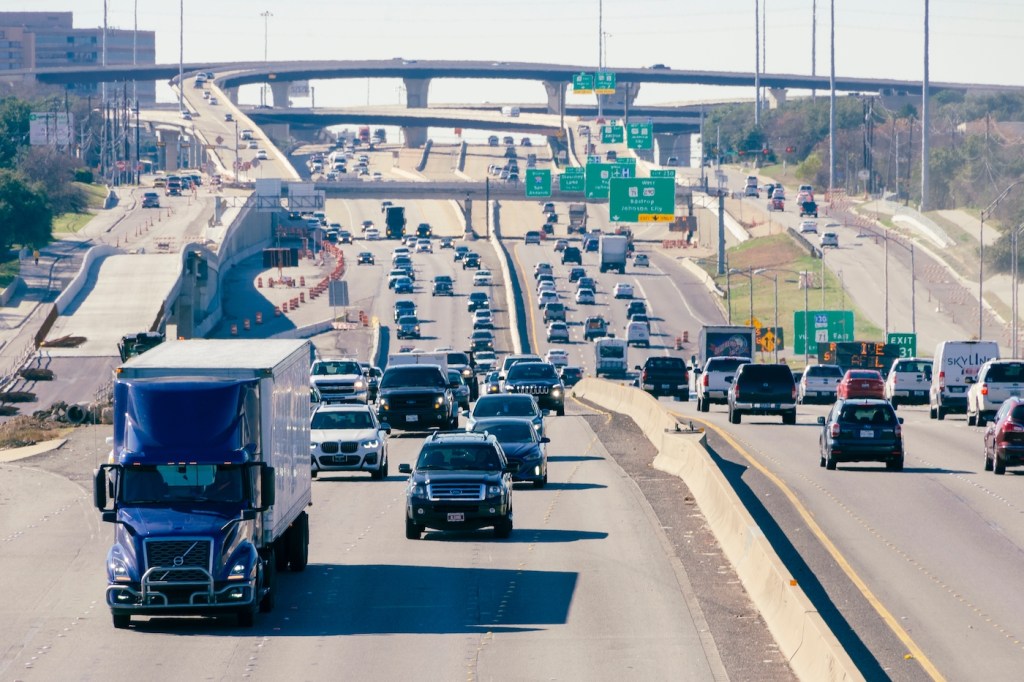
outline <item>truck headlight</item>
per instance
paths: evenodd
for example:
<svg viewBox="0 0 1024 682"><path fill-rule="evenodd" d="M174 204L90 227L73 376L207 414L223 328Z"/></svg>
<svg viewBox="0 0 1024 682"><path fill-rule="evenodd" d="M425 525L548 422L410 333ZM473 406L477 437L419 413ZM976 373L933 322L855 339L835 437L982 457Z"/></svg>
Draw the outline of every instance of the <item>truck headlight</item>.
<svg viewBox="0 0 1024 682"><path fill-rule="evenodd" d="M487 492L489 496L497 496L501 494L502 490L501 486L496 485L492 485L488 487Z"/></svg>
<svg viewBox="0 0 1024 682"><path fill-rule="evenodd" d="M248 573L248 565L242 562L237 562L232 567L227 577L228 580L242 580L246 578Z"/></svg>
<svg viewBox="0 0 1024 682"><path fill-rule="evenodd" d="M379 397L379 408L382 410L388 410L390 406L389 405L389 399L385 397Z"/></svg>
<svg viewBox="0 0 1024 682"><path fill-rule="evenodd" d="M119 582L130 582L130 577L126 566L119 560L112 560L109 565L110 572L114 581Z"/></svg>
<svg viewBox="0 0 1024 682"><path fill-rule="evenodd" d="M556 398L560 397L562 394L562 390L559 388L553 388L550 393L551 397Z"/></svg>
<svg viewBox="0 0 1024 682"><path fill-rule="evenodd" d="M467 367L462 370L462 376L465 378L469 378L473 376L473 372L471 368Z"/></svg>
<svg viewBox="0 0 1024 682"><path fill-rule="evenodd" d="M380 442L378 439L372 439L361 442L362 447L369 449L375 449L379 446Z"/></svg>
<svg viewBox="0 0 1024 682"><path fill-rule="evenodd" d="M410 484L408 490L408 494L413 497L426 497L426 490L424 485L420 484Z"/></svg>
<svg viewBox="0 0 1024 682"><path fill-rule="evenodd" d="M443 396L437 396L436 398L435 396L434 406L435 408L439 408L443 406L445 404L445 400Z"/></svg>
<svg viewBox="0 0 1024 682"><path fill-rule="evenodd" d="M363 389L367 386L363 380L356 380L354 383L354 389L359 390Z"/></svg>

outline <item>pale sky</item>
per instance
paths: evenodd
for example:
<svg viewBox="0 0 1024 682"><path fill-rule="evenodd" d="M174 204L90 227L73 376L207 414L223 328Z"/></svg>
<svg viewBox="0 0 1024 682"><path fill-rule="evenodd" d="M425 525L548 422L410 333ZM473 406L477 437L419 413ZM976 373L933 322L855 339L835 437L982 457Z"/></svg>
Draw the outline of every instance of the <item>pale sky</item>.
<svg viewBox="0 0 1024 682"><path fill-rule="evenodd" d="M519 61L596 65L598 58L598 9L602 6L608 70L661 63L678 68L750 72L754 65L754 0L519 0L510 3L491 0L378 0L371 3L331 0L179 0L184 3L184 61L221 60L262 60L264 48L264 11L269 11L267 38L269 59L453 59ZM1019 56L1020 36L1024 35L1024 0L931 0L931 80L1024 86ZM923 72L923 0L836 0L836 75L921 79ZM766 71L811 74L812 0L759 0L766 17ZM137 1L140 29L157 30L157 62L177 62L179 47L179 3L172 0L107 0L110 26L131 30ZM543 101L542 87L532 83L438 81L431 86L431 102ZM366 103L369 87L372 103L398 103L398 81L368 83L364 80L317 84L317 105ZM645 85L639 103L748 96L744 90ZM101 26L104 0L38 0L31 9L75 11L75 27ZM829 0L817 0L817 74L829 74ZM25 0L0 0L0 10L24 10Z"/></svg>

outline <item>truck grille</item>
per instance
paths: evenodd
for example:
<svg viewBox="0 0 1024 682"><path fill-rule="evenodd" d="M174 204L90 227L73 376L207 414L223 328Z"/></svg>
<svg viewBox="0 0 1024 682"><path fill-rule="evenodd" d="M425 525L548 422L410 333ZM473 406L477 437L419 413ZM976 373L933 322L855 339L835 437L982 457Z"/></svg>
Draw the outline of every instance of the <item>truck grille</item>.
<svg viewBox="0 0 1024 682"><path fill-rule="evenodd" d="M473 483L459 484L446 484L432 484L427 486L428 497L432 500L454 500L479 501L484 499L485 485Z"/></svg>
<svg viewBox="0 0 1024 682"><path fill-rule="evenodd" d="M391 408L397 410L413 410L434 407L435 396L432 394L427 395L413 395L397 396L391 399Z"/></svg>
<svg viewBox="0 0 1024 682"><path fill-rule="evenodd" d="M321 450L324 454L336 454L339 450L339 444L336 442L324 442L320 444Z"/></svg>
<svg viewBox="0 0 1024 682"><path fill-rule="evenodd" d="M145 540L146 568L162 567L169 569L166 573L155 572L151 579L155 581L169 580L174 582L207 581L207 572L212 571L211 560L212 541L208 539L185 539L163 540ZM195 567L204 570L181 570L189 567Z"/></svg>
<svg viewBox="0 0 1024 682"><path fill-rule="evenodd" d="M510 393L520 393L534 395L547 395L551 389L551 385L533 384L525 385L521 384L519 385L506 385L506 391Z"/></svg>

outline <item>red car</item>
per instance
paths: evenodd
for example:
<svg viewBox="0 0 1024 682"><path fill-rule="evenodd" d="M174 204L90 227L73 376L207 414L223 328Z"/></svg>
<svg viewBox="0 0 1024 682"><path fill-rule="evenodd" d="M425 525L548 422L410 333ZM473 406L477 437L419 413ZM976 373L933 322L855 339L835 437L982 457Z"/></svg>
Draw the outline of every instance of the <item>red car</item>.
<svg viewBox="0 0 1024 682"><path fill-rule="evenodd" d="M847 371L837 387L837 398L841 399L856 398L871 398L884 399L884 381L879 371L873 370L852 369Z"/></svg>
<svg viewBox="0 0 1024 682"><path fill-rule="evenodd" d="M1007 466L1019 466L1024 464L1024 398L1012 397L1005 400L984 434L985 457L984 469L999 475L1004 474Z"/></svg>

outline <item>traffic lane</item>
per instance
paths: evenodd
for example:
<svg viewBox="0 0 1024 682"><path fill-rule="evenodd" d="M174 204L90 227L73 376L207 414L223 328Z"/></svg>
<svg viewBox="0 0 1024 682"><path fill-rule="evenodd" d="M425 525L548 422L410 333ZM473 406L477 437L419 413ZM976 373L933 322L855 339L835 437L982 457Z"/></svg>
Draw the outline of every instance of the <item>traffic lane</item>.
<svg viewBox="0 0 1024 682"><path fill-rule="evenodd" d="M448 679L465 674L477 679L505 677L512 664L522 678L590 676L597 679L637 671L645 678L712 679L707 656L656 526L647 514L631 481L615 466L582 418L548 418L550 468L548 488L540 490L518 484L513 494L516 526L510 540L493 540L489 529L460 533L428 531L419 542L403 538L404 475L380 483L354 477L315 481L315 499L324 512L312 517L313 538L329 536L338 540L311 547L311 564L294 593L282 592L279 610L311 637L274 637L259 653L259 669L269 677L293 671L295 660L323 660L323 653L343 657L353 677ZM414 460L423 439L404 435L389 442L392 466ZM397 650L402 656L378 656L382 649ZM622 588L640 582L644 590ZM315 609L307 594L318 594Z"/></svg>
<svg viewBox="0 0 1024 682"><path fill-rule="evenodd" d="M814 417L827 413L827 406L800 406L798 427L787 427L785 437L765 436L782 427L774 417L745 417L742 426L725 426L726 413L715 406L705 417L727 429L763 464L782 478L804 504L873 593L941 671L952 679L971 677L979 664L990 678L1004 678L1021 663L1022 648L1003 634L1022 631L1021 597L999 580L978 580L978 575L1005 576L1017 571L1024 533L1001 520L1016 511L1011 478L982 473L979 431L956 421L941 424L927 419L926 410L899 410L905 421L907 464L903 473L886 472L884 466L868 463L842 464L832 473L818 466L818 428ZM984 663L963 660L952 654L966 635Z"/></svg>

